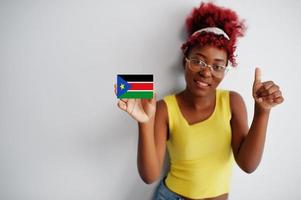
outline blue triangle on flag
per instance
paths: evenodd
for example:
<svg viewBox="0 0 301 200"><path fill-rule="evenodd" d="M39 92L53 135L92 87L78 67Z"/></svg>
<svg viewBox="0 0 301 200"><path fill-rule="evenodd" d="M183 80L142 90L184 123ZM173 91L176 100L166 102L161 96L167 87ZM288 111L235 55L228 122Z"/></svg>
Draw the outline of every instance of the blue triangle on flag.
<svg viewBox="0 0 301 200"><path fill-rule="evenodd" d="M131 87L131 85L126 81L124 79L117 75L117 98L118 98L127 92Z"/></svg>

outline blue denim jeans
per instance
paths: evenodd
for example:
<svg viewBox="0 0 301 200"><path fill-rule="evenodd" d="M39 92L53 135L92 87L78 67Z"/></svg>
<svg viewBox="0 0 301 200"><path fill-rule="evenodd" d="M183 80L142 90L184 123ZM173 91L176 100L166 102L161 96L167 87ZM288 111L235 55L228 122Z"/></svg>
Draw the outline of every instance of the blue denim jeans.
<svg viewBox="0 0 301 200"><path fill-rule="evenodd" d="M172 191L168 189L164 182L165 178L163 178L158 185L155 191L153 200L185 200L182 197Z"/></svg>

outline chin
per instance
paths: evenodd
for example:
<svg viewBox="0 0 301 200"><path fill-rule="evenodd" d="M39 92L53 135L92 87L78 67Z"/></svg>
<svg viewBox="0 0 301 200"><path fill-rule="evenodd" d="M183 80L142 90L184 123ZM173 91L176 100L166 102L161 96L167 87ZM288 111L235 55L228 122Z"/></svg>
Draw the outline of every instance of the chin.
<svg viewBox="0 0 301 200"><path fill-rule="evenodd" d="M211 93L213 89L213 88L204 89L200 89L188 87L188 89L194 96L199 97L204 97Z"/></svg>
<svg viewBox="0 0 301 200"><path fill-rule="evenodd" d="M189 91L197 97L203 97L208 95L212 93L216 89L213 85L209 85L205 87L200 87L198 86L194 83L193 83L189 86L188 87Z"/></svg>

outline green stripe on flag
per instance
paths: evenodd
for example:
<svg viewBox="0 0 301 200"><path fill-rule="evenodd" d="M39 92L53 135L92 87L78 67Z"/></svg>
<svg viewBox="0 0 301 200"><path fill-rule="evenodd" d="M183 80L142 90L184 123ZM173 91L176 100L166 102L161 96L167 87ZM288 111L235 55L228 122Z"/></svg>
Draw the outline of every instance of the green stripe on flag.
<svg viewBox="0 0 301 200"><path fill-rule="evenodd" d="M133 92L129 91L119 97L120 98L143 98L148 99L153 98L153 91L151 91L145 92L147 91Z"/></svg>

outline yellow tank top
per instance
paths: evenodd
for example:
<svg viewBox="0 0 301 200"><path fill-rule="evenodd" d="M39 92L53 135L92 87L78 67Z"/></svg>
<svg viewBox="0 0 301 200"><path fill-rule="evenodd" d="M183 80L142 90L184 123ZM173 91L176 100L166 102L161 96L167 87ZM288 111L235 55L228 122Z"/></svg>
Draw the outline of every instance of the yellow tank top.
<svg viewBox="0 0 301 200"><path fill-rule="evenodd" d="M210 117L203 121L190 125L183 116L178 105L175 95L170 95L163 98L167 106L169 122L169 138L167 142L167 147L170 158L170 168L165 183L169 189L183 196L194 199L214 197L229 192L230 181L232 170L233 160L233 155L231 145L231 128L230 124L231 114L230 106L229 91L216 89L216 101L215 108Z"/></svg>

